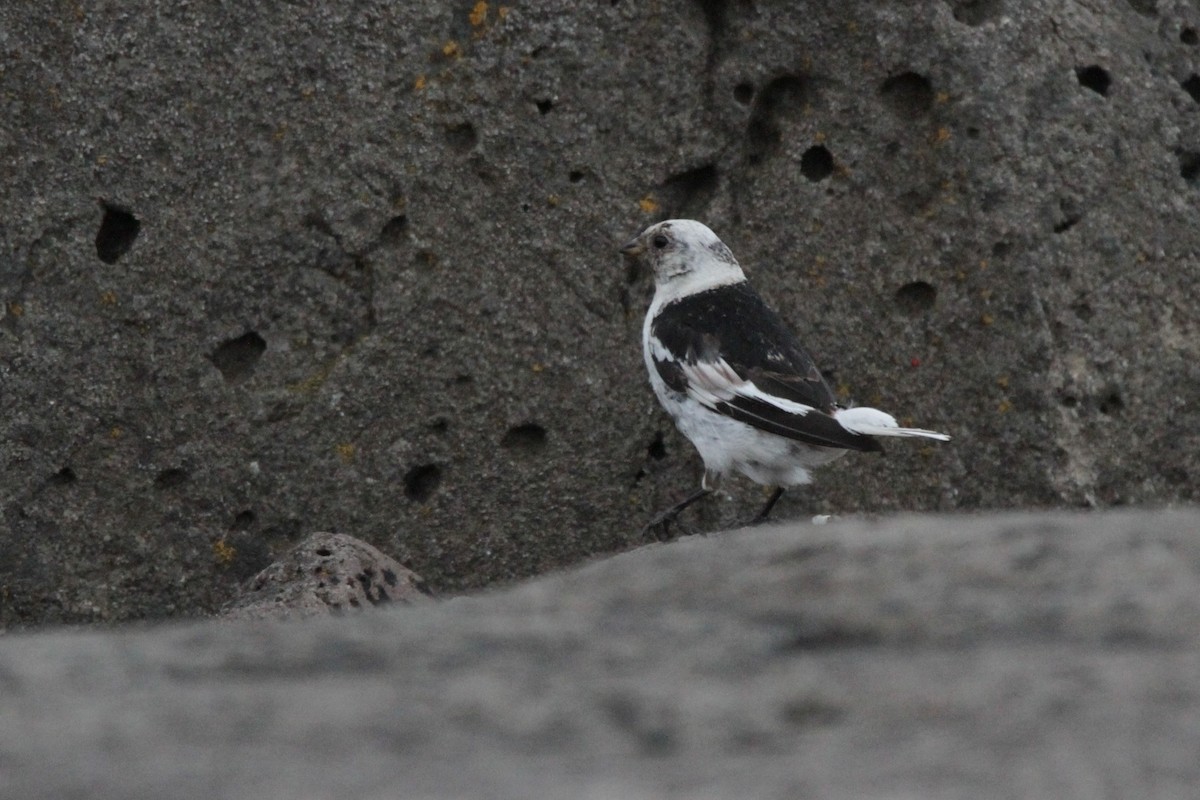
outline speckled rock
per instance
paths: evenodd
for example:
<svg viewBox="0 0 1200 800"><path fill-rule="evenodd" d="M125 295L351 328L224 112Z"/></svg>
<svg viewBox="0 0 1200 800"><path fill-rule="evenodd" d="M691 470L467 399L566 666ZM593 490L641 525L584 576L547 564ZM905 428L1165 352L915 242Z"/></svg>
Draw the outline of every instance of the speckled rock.
<svg viewBox="0 0 1200 800"><path fill-rule="evenodd" d="M290 800L294 798L623 799L687 798L895 798L1005 800L1192 797L1200 780L1200 509L1191 511L908 516L743 530L648 547L513 587L421 606L285 624L209 622L131 630L0 635L0 797L42 800L81 797Z"/></svg>
<svg viewBox="0 0 1200 800"><path fill-rule="evenodd" d="M392 603L411 604L427 600L429 596L421 578L373 546L347 535L323 532L308 537L278 560L247 582L241 593L222 608L220 616L227 619L290 618L346 614Z"/></svg>
<svg viewBox="0 0 1200 800"><path fill-rule="evenodd" d="M0 626L207 614L308 532L335 529L372 542L447 592L517 578L638 544L647 518L694 487L700 463L655 404L640 363L639 328L650 281L626 270L614 248L651 221L680 214L704 219L735 250L758 287L797 329L846 401L879 405L916 424L955 434L951 447L892 446L887 458L847 458L780 503L779 517L859 511L1155 503L1197 499L1200 401L1200 12L1190 0L1093 4L1069 0L770 3L708 1L494 4L431 2L172 4L106 1L83 4L0 4L0 164L0 586ZM745 519L762 500L754 487L737 481L689 520L707 530Z"/></svg>

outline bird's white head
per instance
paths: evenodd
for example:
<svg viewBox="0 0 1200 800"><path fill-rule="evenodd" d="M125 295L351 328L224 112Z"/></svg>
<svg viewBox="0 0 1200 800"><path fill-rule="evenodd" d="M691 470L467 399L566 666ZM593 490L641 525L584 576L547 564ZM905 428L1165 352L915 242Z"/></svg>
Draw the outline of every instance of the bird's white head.
<svg viewBox="0 0 1200 800"><path fill-rule="evenodd" d="M658 296L680 297L700 291L745 280L745 275L729 248L704 224L694 220L678 219L655 223L621 248L624 255L644 263L653 271Z"/></svg>

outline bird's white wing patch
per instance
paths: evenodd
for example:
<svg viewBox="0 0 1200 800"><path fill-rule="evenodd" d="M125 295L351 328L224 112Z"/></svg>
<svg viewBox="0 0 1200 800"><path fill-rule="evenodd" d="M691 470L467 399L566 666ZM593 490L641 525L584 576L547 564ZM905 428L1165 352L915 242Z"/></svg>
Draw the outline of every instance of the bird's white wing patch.
<svg viewBox="0 0 1200 800"><path fill-rule="evenodd" d="M786 413L803 416L814 410L812 407L770 394L759 389L753 382L741 378L724 359L713 362L703 361L682 365L683 374L688 381L688 394L704 405L715 410L717 404L730 402L740 398L751 399L767 403Z"/></svg>
<svg viewBox="0 0 1200 800"><path fill-rule="evenodd" d="M943 441L949 441L951 437L945 434L929 430L901 427L893 416L877 409L866 407L858 407L847 409L839 409L833 417L849 432L863 435L928 438Z"/></svg>

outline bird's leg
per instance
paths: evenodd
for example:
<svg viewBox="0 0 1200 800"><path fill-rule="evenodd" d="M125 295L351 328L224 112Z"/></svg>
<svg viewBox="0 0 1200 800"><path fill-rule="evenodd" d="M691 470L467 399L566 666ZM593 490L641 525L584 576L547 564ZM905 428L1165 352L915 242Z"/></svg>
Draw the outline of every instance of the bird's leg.
<svg viewBox="0 0 1200 800"><path fill-rule="evenodd" d="M772 509L785 491L784 487L777 487L767 501L765 505L759 513L749 524L754 525L760 524L766 521Z"/></svg>
<svg viewBox="0 0 1200 800"><path fill-rule="evenodd" d="M653 532L660 541L665 539L669 531L670 526L675 522L680 513L691 505L710 494L714 490L703 486L702 487L672 507L655 516L646 527L646 532ZM658 536L660 531L663 536Z"/></svg>

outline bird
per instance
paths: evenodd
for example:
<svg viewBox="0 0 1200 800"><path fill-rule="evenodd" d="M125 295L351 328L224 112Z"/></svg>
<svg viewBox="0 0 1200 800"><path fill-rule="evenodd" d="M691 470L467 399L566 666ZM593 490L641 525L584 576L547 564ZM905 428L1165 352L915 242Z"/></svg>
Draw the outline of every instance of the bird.
<svg viewBox="0 0 1200 800"><path fill-rule="evenodd" d="M619 249L623 256L653 273L655 290L642 326L643 354L653 392L680 432L693 444L705 464L700 489L654 517L646 529L667 532L683 510L717 490L723 477L734 471L774 490L752 524L765 521L786 488L811 483L811 470L835 460L848 451L882 452L880 437L908 437L949 442L951 436L936 431L900 426L892 415L870 407L841 407L815 362L783 320L752 287L734 254L707 225L695 220L673 219L653 224Z"/></svg>

